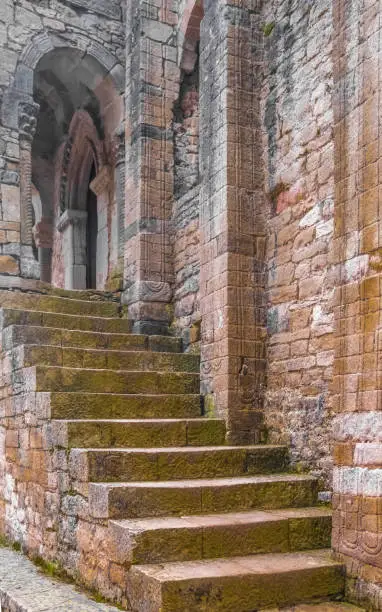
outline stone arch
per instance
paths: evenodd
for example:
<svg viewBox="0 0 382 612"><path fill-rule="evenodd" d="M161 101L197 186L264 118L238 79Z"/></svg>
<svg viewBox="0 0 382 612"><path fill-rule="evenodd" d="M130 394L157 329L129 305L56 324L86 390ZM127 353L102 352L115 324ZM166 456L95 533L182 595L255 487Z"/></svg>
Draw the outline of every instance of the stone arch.
<svg viewBox="0 0 382 612"><path fill-rule="evenodd" d="M103 78L109 78L118 93L123 94L125 86L125 72L118 59L110 52L94 40L89 43L89 39L77 34L59 36L45 31L36 35L26 46L21 54L17 65L13 82L5 94L2 111L2 122L4 126L18 129L19 104L33 102L33 94L34 72L41 59L50 52L58 49L69 48L78 50L81 54L84 71L91 77L92 71L87 68L96 61L103 71Z"/></svg>
<svg viewBox="0 0 382 612"><path fill-rule="evenodd" d="M196 47L198 46L200 39L200 28L201 22L204 16L204 5L203 0L187 0L185 8L183 12L181 21L179 25L179 33L180 51L178 55L179 63L180 68L185 71L189 71L193 69L197 60L197 52Z"/></svg>

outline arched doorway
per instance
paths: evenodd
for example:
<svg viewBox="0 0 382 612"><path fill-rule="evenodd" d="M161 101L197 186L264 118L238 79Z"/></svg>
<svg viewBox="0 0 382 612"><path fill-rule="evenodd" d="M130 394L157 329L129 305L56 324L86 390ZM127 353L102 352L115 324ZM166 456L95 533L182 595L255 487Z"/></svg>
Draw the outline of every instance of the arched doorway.
<svg viewBox="0 0 382 612"><path fill-rule="evenodd" d="M42 198L42 216L52 218L51 280L53 285L69 289L104 289L113 266L118 265L117 254L112 250L111 243L118 243L119 224L115 221L120 213L116 204L116 183L115 134L123 115L123 106L112 80L95 58L85 55L74 49L60 47L49 52L41 58L35 69L34 80L34 97L40 108L32 151L32 174L40 192L48 193L50 197Z"/></svg>

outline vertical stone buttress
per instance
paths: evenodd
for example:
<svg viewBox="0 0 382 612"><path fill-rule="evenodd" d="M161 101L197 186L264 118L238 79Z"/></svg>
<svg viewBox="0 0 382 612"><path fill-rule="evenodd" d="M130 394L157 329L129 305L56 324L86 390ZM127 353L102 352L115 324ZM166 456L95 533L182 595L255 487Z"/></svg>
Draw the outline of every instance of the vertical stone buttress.
<svg viewBox="0 0 382 612"><path fill-rule="evenodd" d="M335 92L334 98L335 174L335 228L333 250L338 276L335 298L335 357L333 407L337 415L334 424L335 445L333 542L334 550L346 560L349 572L351 593L360 599L365 597L372 601L373 609L382 609L382 590L377 585L382 569L381 495L382 415L381 347L382 239L381 229L382 201L380 95L381 54L380 1L364 3L360 0L336 0L333 4Z"/></svg>
<svg viewBox="0 0 382 612"><path fill-rule="evenodd" d="M161 7L153 0L143 4L137 0L128 3L127 18L126 163L125 269L124 274L124 300L128 307L130 318L135 322L133 331L144 331L150 333L166 332L172 317L170 305L172 297L173 270L169 224L173 195L173 167L172 108L178 94L179 71L176 61L176 39L175 35L176 13L166 6L172 3L163 2Z"/></svg>
<svg viewBox="0 0 382 612"><path fill-rule="evenodd" d="M264 283L265 218L260 127L260 97L263 37L260 28L260 1L246 0L235 6L225 0L207 0L204 7L205 15L201 28L200 58L201 84L200 98L201 120L200 138L201 146L201 241L202 389L207 395L205 407L226 418L230 440L234 442L253 442L258 440L261 432L261 416L265 378L265 306Z"/></svg>

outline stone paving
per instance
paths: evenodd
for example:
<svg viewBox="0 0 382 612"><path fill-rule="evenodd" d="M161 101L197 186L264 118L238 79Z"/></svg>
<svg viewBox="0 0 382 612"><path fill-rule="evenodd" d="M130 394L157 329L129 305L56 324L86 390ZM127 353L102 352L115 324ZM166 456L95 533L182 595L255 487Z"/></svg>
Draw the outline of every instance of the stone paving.
<svg viewBox="0 0 382 612"><path fill-rule="evenodd" d="M107 605L95 602L71 585L53 579L44 575L26 558L21 554L6 548L0 548L0 612L46 612L50 611L63 612L117 612L117 608Z"/></svg>

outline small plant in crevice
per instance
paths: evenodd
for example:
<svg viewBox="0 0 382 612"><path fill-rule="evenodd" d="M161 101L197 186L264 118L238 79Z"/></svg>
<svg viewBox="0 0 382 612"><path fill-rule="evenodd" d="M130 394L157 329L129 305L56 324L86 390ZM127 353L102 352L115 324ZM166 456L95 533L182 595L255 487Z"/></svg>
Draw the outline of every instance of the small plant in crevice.
<svg viewBox="0 0 382 612"><path fill-rule="evenodd" d="M272 33L275 27L275 22L270 22L268 23L267 23L262 26L262 30L265 37L269 37Z"/></svg>

